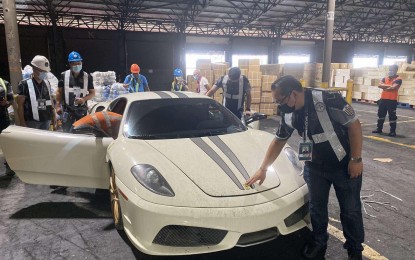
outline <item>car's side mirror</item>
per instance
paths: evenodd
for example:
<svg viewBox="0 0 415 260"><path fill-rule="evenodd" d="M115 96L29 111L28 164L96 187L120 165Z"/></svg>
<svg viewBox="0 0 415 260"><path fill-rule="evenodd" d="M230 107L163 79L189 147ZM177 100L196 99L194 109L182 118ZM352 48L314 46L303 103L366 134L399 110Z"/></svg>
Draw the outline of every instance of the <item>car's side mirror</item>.
<svg viewBox="0 0 415 260"><path fill-rule="evenodd" d="M248 125L253 122L264 119L268 118L267 117L267 115L263 113L255 113L250 116L246 118L245 117L245 121L246 125Z"/></svg>
<svg viewBox="0 0 415 260"><path fill-rule="evenodd" d="M85 125L86 126L82 126L75 129L75 128L72 129L72 133L75 134L81 134L92 135L96 137L109 137L107 133L106 133L101 129L95 126Z"/></svg>

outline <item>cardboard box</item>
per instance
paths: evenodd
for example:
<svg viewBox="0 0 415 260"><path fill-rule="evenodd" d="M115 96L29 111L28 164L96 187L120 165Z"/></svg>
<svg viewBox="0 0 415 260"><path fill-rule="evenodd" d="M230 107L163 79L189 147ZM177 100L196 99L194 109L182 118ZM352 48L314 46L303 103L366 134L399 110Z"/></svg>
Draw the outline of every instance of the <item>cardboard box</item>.
<svg viewBox="0 0 415 260"><path fill-rule="evenodd" d="M266 91L270 92L271 91L271 87L272 83L276 81L277 80L277 76L273 75L262 75L262 91Z"/></svg>
<svg viewBox="0 0 415 260"><path fill-rule="evenodd" d="M260 104L251 104L251 112L259 112L260 110Z"/></svg>
<svg viewBox="0 0 415 260"><path fill-rule="evenodd" d="M251 101L252 104L259 104L261 101L261 89L259 88L253 88L251 91L252 100Z"/></svg>
<svg viewBox="0 0 415 260"><path fill-rule="evenodd" d="M249 61L251 60L247 59L239 59L238 62L238 67L239 67L243 66L248 67L250 62Z"/></svg>
<svg viewBox="0 0 415 260"><path fill-rule="evenodd" d="M276 104L272 103L261 103L260 106L260 112L265 114L269 116L275 115L277 111L277 107Z"/></svg>
<svg viewBox="0 0 415 260"><path fill-rule="evenodd" d="M364 84L363 79L365 78L361 77L356 77L356 75L353 79L355 85L356 84L363 85Z"/></svg>
<svg viewBox="0 0 415 260"><path fill-rule="evenodd" d="M372 85L372 78L364 77L363 80L363 85Z"/></svg>
<svg viewBox="0 0 415 260"><path fill-rule="evenodd" d="M371 85L374 86L379 86L380 84L380 79L372 79L371 81Z"/></svg>
<svg viewBox="0 0 415 260"><path fill-rule="evenodd" d="M362 92L353 92L353 94L352 98L355 99L362 99Z"/></svg>
<svg viewBox="0 0 415 260"><path fill-rule="evenodd" d="M281 64L269 64L265 65L260 65L260 71L261 71L263 75L270 75L281 76L283 72L283 65Z"/></svg>
<svg viewBox="0 0 415 260"><path fill-rule="evenodd" d="M261 103L274 103L273 97L272 96L272 92L262 92L261 97Z"/></svg>
<svg viewBox="0 0 415 260"><path fill-rule="evenodd" d="M398 95L398 101L402 103L410 103L412 98L413 100L415 97L411 96L404 96L400 95L399 97Z"/></svg>
<svg viewBox="0 0 415 260"><path fill-rule="evenodd" d="M198 59L196 62L196 68L202 70L211 70L212 66L211 68L211 60L209 59Z"/></svg>
<svg viewBox="0 0 415 260"><path fill-rule="evenodd" d="M260 59L249 59L249 66L260 66Z"/></svg>
<svg viewBox="0 0 415 260"><path fill-rule="evenodd" d="M248 71L251 72L260 72L260 65L249 65L248 67Z"/></svg>
<svg viewBox="0 0 415 260"><path fill-rule="evenodd" d="M248 69L241 69L241 75L249 76L248 75Z"/></svg>
<svg viewBox="0 0 415 260"><path fill-rule="evenodd" d="M349 69L335 69L335 76L350 76L350 74L351 70Z"/></svg>
<svg viewBox="0 0 415 260"><path fill-rule="evenodd" d="M196 79L195 81L192 75L188 75L187 78L187 82L189 90L189 91L194 92L198 91L197 90L198 85Z"/></svg>
<svg viewBox="0 0 415 260"><path fill-rule="evenodd" d="M339 66L340 69L349 69L349 64L347 63L340 63Z"/></svg>
<svg viewBox="0 0 415 260"><path fill-rule="evenodd" d="M249 71L248 74L248 79L252 88L261 88L261 84L262 74L261 72L253 72Z"/></svg>
<svg viewBox="0 0 415 260"><path fill-rule="evenodd" d="M214 78L213 71L209 69L210 70L204 69L200 69L201 75L207 78L208 81L211 85L212 83L213 81L214 83Z"/></svg>

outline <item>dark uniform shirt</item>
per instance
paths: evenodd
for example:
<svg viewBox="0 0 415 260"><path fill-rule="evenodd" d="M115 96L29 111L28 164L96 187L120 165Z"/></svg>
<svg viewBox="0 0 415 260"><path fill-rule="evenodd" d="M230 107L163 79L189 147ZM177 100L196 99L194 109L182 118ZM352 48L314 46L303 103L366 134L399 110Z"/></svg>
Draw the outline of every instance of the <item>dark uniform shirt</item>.
<svg viewBox="0 0 415 260"><path fill-rule="evenodd" d="M28 79L20 82L18 86L18 95L25 96L24 109L24 115L25 121L34 121L33 115L30 97L28 85L27 81L32 80L37 100L39 99L50 100L50 96L48 88L44 80L39 85L34 79ZM39 121L46 121L52 119L52 106L47 106L45 110L38 110L39 116Z"/></svg>
<svg viewBox="0 0 415 260"><path fill-rule="evenodd" d="M346 155L340 163L328 140L327 141L315 144L312 135L320 134L324 132L318 118L317 113L313 102L312 91L309 89L305 89L305 104L308 108L308 129L307 134L309 139L313 141L313 150L311 162L306 163L316 167L329 168L347 167L350 154L350 145L348 135L348 127L357 120L357 118L353 109L343 98L339 93L323 91L323 101L325 106L321 106L320 109L326 109L328 113L331 123L336 134L346 153ZM291 136L295 128L302 137L304 130L305 107L302 109L289 114L282 114L282 119L279 127L276 133L276 138L282 140L286 140ZM321 90L313 90L317 91Z"/></svg>
<svg viewBox="0 0 415 260"><path fill-rule="evenodd" d="M70 88L77 87L81 89L85 88L84 87L84 72L82 69L81 71L76 78L74 77L72 72L70 72L69 83ZM64 86L65 82L65 75L66 71L61 73L61 79L60 79L58 84L58 88L61 89L62 96L62 100L63 104L67 105L66 103ZM92 76L88 73L88 81L87 88L88 90L93 89L94 89ZM74 103L75 95L72 91L69 94L69 105L72 107ZM82 93L81 94L80 98L84 97Z"/></svg>
<svg viewBox="0 0 415 260"><path fill-rule="evenodd" d="M230 99L226 98L225 103L225 107L229 109L231 112L239 117L241 116L241 112L243 112L244 102L246 95L247 92L251 90L251 86L249 81L247 77L242 75L243 79L243 91L244 93L242 97L242 104L240 109L238 111L238 99ZM228 79L227 84L226 82L227 88L227 93L233 95L239 95L239 80L234 82ZM223 88L223 82L224 76L222 76L216 83L215 85L219 87L219 88ZM224 94L224 99L225 97L225 92Z"/></svg>
<svg viewBox="0 0 415 260"><path fill-rule="evenodd" d="M0 100L6 100L11 103L13 102L13 93L12 88L10 83L4 80L3 79L6 90L4 88L1 84L0 87ZM0 106L0 132L7 127L10 123L8 111L7 106Z"/></svg>

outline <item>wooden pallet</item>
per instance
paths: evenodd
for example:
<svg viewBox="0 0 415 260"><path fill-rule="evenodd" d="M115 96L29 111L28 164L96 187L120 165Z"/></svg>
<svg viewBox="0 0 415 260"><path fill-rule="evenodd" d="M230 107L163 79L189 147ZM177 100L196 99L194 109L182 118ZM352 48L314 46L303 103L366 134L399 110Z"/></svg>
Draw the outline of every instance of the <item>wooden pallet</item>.
<svg viewBox="0 0 415 260"><path fill-rule="evenodd" d="M402 108L413 108L413 105L412 105L408 103L398 102L397 105L397 107Z"/></svg>

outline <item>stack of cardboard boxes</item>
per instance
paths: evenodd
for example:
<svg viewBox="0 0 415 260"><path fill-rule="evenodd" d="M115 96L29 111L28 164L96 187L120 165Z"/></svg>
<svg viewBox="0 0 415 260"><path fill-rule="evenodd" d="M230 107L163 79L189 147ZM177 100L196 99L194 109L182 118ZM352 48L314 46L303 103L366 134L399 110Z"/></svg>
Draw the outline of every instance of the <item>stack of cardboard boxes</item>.
<svg viewBox="0 0 415 260"><path fill-rule="evenodd" d="M354 69L350 72L353 77L354 84L353 95L353 99L362 99L370 101L375 101L379 100L383 89L378 88L381 79L386 76L387 72L382 68L360 68L358 69Z"/></svg>
<svg viewBox="0 0 415 260"><path fill-rule="evenodd" d="M398 101L402 103L410 104L411 105L415 105L415 61L412 61L412 65L408 64L402 69L401 70L398 74L402 79L402 84L399 90L399 94Z"/></svg>
<svg viewBox="0 0 415 260"><path fill-rule="evenodd" d="M271 86L274 81L278 79L276 75L263 75L262 77L261 92L261 100L260 107L259 111L268 115L274 115L278 112L277 111L276 105L273 99L271 91Z"/></svg>
<svg viewBox="0 0 415 260"><path fill-rule="evenodd" d="M241 68L241 73L247 77L250 82L252 88L251 92L252 98L251 107L251 111L256 111L257 113L260 109L261 93L261 78L262 74L260 71L260 60L258 59L239 59L238 62L240 70Z"/></svg>
<svg viewBox="0 0 415 260"><path fill-rule="evenodd" d="M335 87L342 88L346 88L347 86L347 82L350 78L350 69L335 69L334 72L334 82L333 86Z"/></svg>

